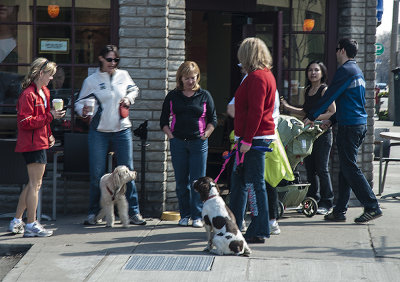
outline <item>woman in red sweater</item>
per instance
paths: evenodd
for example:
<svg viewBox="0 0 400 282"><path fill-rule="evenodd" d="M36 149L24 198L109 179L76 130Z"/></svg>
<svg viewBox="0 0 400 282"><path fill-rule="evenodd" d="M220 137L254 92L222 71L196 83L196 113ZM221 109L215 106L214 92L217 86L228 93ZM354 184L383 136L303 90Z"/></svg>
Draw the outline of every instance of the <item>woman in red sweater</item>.
<svg viewBox="0 0 400 282"><path fill-rule="evenodd" d="M271 71L272 63L272 58L268 49L264 42L257 38L247 38L242 43L238 51L238 58L243 68L248 74L235 93L235 108L234 129L241 155L238 160L239 164L234 166L232 177L231 196L230 205L240 229L245 215L246 200L248 196L251 215L251 222L247 229L245 236L248 243L264 243L270 233L269 226L268 203L264 179L265 151L259 148L268 147L272 140L276 139L274 121L272 115L275 101L276 81ZM239 162L244 153L243 163Z"/></svg>
<svg viewBox="0 0 400 282"><path fill-rule="evenodd" d="M56 64L47 60L46 58L38 58L32 64L29 72L21 83L22 92L19 97L17 105L17 112L18 132L17 143L15 151L23 154L27 167L29 181L21 193L18 204L15 218L10 222L9 231L15 234L24 233L24 237L46 237L51 236L53 232L45 229L36 220L36 212L38 201L38 195L47 161L46 150L55 144L55 140L50 128L50 124L53 119L59 119L65 115L65 111L51 108L50 101L50 93L47 87L48 83L52 80L56 70ZM27 222L26 227L22 219L25 208L27 212Z"/></svg>

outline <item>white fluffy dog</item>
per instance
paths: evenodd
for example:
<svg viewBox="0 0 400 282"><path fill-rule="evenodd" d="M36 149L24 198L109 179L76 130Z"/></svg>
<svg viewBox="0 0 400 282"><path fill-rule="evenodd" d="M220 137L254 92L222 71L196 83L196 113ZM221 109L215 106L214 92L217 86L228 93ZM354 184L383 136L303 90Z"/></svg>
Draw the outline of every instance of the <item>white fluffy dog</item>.
<svg viewBox="0 0 400 282"><path fill-rule="evenodd" d="M105 215L106 219L106 227L113 227L115 219L114 212L114 203L117 204L119 216L124 227L128 227L129 223L128 204L125 196L126 188L126 183L136 179L136 171L130 171L127 166L122 165L116 167L113 172L103 175L100 181L101 198L100 203L102 208L100 212L97 217L97 219L102 219Z"/></svg>
<svg viewBox="0 0 400 282"><path fill-rule="evenodd" d="M209 251L215 254L222 255L227 255L231 254L249 256L251 251L246 242L236 223L236 219L230 209L226 205L224 201L219 194L219 190L217 186L210 177L203 177L194 182L194 188L200 195L201 199L203 202L202 216L204 221L207 234L208 244L204 251ZM216 249L212 249L214 245Z"/></svg>

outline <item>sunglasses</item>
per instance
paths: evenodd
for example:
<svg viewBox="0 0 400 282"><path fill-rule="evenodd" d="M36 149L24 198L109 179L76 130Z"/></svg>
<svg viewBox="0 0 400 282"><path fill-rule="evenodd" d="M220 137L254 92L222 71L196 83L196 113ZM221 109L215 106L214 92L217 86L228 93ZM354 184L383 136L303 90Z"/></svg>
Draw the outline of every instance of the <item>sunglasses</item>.
<svg viewBox="0 0 400 282"><path fill-rule="evenodd" d="M105 58L106 61L110 63L110 62L115 61L113 62L118 63L120 59L121 58L113 58L115 59L111 58Z"/></svg>

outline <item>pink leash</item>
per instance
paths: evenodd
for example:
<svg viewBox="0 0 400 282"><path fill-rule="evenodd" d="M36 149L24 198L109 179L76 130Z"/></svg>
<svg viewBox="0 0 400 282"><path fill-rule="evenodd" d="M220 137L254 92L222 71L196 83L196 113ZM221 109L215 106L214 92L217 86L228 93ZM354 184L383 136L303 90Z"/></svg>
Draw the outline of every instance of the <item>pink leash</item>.
<svg viewBox="0 0 400 282"><path fill-rule="evenodd" d="M229 154L226 156L224 156L225 160L223 164L220 172L216 178L215 178L214 182L217 183L221 175L225 169L230 159L235 152L236 152L236 158L237 165L242 164L244 160L244 154L245 156L244 152L240 158L240 162L239 159L239 152L237 148L238 144L236 143Z"/></svg>

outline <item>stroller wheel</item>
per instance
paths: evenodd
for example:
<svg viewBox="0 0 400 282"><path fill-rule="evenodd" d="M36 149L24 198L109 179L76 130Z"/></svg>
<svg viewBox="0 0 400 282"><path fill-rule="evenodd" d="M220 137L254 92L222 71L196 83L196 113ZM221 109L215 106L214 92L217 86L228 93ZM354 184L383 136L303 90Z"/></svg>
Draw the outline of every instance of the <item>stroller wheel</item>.
<svg viewBox="0 0 400 282"><path fill-rule="evenodd" d="M314 216L317 212L318 206L318 204L316 200L310 197L306 197L302 202L302 211L305 216L310 217Z"/></svg>
<svg viewBox="0 0 400 282"><path fill-rule="evenodd" d="M282 217L284 213L285 208L282 202L280 201L278 201L278 218L276 219L282 218Z"/></svg>

